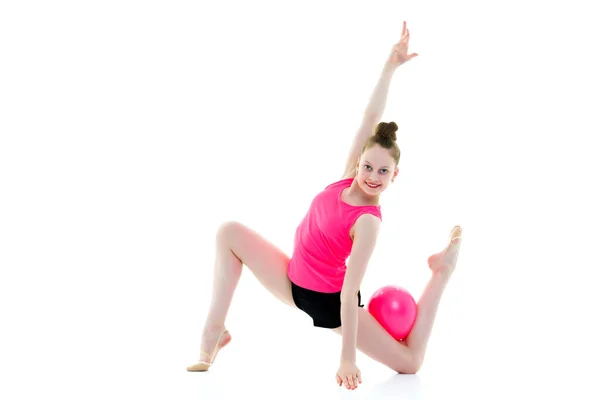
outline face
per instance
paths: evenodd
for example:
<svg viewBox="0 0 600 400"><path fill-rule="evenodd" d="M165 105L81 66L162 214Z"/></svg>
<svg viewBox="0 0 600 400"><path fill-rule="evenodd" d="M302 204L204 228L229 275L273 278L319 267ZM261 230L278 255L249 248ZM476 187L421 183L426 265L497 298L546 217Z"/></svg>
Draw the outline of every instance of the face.
<svg viewBox="0 0 600 400"><path fill-rule="evenodd" d="M389 149L385 149L378 145L376 145L364 151L357 164L357 174L356 179L359 186L367 195L376 196L383 192L398 174L398 169L393 158L389 153Z"/></svg>

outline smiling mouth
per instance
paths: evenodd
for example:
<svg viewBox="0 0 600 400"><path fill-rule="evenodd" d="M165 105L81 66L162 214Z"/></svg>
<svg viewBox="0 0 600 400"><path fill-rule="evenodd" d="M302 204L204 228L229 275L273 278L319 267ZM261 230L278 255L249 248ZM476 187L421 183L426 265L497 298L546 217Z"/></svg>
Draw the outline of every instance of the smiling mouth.
<svg viewBox="0 0 600 400"><path fill-rule="evenodd" d="M366 182L365 182L368 187L373 188L377 188L382 185L372 185Z"/></svg>

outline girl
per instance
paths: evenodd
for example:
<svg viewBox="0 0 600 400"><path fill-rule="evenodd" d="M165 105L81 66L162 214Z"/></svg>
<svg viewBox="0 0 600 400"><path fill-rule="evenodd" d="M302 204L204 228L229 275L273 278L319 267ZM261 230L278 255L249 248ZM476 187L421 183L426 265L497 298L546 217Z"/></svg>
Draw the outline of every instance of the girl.
<svg viewBox="0 0 600 400"><path fill-rule="evenodd" d="M441 296L455 267L461 241L461 227L455 226L451 231L447 246L440 252L429 257L428 263L433 275L419 300L417 317L409 336L403 341L395 341L362 305L359 288L375 245L382 216L379 204L379 196L397 178L400 151L396 141L397 124L378 122L384 111L389 85L395 70L401 65L415 57L416 53L408 54L409 31L404 22L400 41L394 45L367 107L360 128L355 137L348 155L342 179L328 186L314 198L306 215L296 230L294 241L294 250L291 258L251 229L237 222L226 222L218 229L212 298L201 340L201 354L199 362L187 368L188 371L206 371L213 363L218 351L230 342L231 336L225 327L225 321L244 263L273 295L289 306L301 310L312 317L314 326L331 329L342 337L340 366L336 374L337 384L354 390L362 380L360 371L356 364L356 349L400 373L415 373L420 369Z"/></svg>

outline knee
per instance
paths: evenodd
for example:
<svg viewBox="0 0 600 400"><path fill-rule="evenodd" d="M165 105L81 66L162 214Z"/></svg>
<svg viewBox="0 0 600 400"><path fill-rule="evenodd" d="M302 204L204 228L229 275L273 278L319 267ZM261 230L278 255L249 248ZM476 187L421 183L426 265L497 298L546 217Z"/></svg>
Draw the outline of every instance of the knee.
<svg viewBox="0 0 600 400"><path fill-rule="evenodd" d="M420 370L423 363L423 359L420 355L413 354L407 361L407 362L395 369L397 373L404 374L416 374Z"/></svg>
<svg viewBox="0 0 600 400"><path fill-rule="evenodd" d="M232 237L242 226L239 222L235 221L226 221L219 226L217 230L216 237L218 242L229 241Z"/></svg>
<svg viewBox="0 0 600 400"><path fill-rule="evenodd" d="M410 366L410 372L411 374L415 374L418 373L422 366L423 362L423 358L420 356L413 356L413 360Z"/></svg>

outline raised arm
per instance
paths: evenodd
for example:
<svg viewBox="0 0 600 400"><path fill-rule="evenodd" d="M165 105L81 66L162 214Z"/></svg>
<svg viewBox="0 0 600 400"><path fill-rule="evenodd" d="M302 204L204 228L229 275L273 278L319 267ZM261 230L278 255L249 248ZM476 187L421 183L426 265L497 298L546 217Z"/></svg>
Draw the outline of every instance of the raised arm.
<svg viewBox="0 0 600 400"><path fill-rule="evenodd" d="M418 55L417 53L408 54L408 44L410 36L410 32L406 27L406 22L404 22L400 41L393 46L389 56L384 65L383 69L365 110L361 124L352 142L346 161L343 178L354 177L354 170L362 149L368 137L372 135L384 112L390 85L393 75L398 67Z"/></svg>
<svg viewBox="0 0 600 400"><path fill-rule="evenodd" d="M341 293L342 348L338 373L338 384L345 383L350 379L360 379L360 372L356 365L356 352L358 321L358 292L370 258L375 247L381 220L376 216L369 214L363 214L357 220L354 226L354 236L352 250L347 264L347 268ZM354 388L357 383L350 383Z"/></svg>

